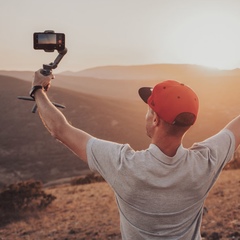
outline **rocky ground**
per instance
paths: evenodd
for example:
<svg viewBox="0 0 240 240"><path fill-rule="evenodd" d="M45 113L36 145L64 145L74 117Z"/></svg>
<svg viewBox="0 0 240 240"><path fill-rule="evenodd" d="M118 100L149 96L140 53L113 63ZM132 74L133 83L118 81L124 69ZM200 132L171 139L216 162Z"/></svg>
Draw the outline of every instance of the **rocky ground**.
<svg viewBox="0 0 240 240"><path fill-rule="evenodd" d="M104 182L91 183L93 184L75 185L73 186L69 184L49 187L44 190L58 197L48 208L41 212L35 212L27 213L17 220L12 219L10 223L2 225L0 229L0 240L18 240L22 239L27 240L40 240L44 239L55 240L76 240L99 239L121 239L119 227L119 216L113 193L109 186ZM240 170L228 170L223 172L208 197L205 204L206 210L203 218L202 227L202 235L204 240L231 239L240 239L240 194L239 190L240 182Z"/></svg>

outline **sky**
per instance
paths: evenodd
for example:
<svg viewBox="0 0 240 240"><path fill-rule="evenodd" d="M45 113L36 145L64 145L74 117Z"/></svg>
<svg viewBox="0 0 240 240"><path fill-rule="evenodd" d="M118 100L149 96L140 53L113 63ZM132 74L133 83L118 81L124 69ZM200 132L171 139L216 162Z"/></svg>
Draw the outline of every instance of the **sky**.
<svg viewBox="0 0 240 240"><path fill-rule="evenodd" d="M229 69L240 68L240 0L43 0L39 1L29 0L0 0L0 70L36 70L53 61L59 53L47 53L41 50L33 50L33 33L48 30L65 33L68 52L58 67L57 71L77 71L98 66L115 65L136 65L165 63L190 64L195 64L222 69Z"/></svg>

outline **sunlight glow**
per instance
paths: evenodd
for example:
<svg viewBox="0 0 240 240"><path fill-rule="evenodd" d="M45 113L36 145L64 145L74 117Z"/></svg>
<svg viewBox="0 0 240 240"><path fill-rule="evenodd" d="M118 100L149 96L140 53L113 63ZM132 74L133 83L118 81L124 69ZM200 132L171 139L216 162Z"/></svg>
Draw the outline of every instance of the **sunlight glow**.
<svg viewBox="0 0 240 240"><path fill-rule="evenodd" d="M240 65L240 57L238 64L236 61L236 56L238 56L237 48L240 44L240 37L238 29L239 27L239 22L234 16L227 12L216 11L215 13L205 12L203 16L202 14L187 17L185 21L177 27L176 31L172 35L172 39L175 39L174 47L175 45L175 53L178 52L178 58L180 61L184 58L186 62L222 69L232 68L235 64L238 68Z"/></svg>
<svg viewBox="0 0 240 240"><path fill-rule="evenodd" d="M6 70L33 70L55 58L44 52L33 50L32 36L33 32L38 32L50 29L56 32L64 32L66 36L66 45L69 51L60 69L76 71L98 66L115 65L136 65L168 63L173 64L194 64L223 69L240 68L240 0L203 0L199 1L187 0L142 0L120 1L103 0L99 1L80 0L71 0L71 4L67 1L58 1L58 9L43 17L35 17L42 15L42 8L36 8L35 2L31 0L17 0L5 1L0 2L0 28L4 34L1 34L0 55L4 56L0 68ZM49 9L55 9L57 1L41 0L41 6L47 5Z"/></svg>

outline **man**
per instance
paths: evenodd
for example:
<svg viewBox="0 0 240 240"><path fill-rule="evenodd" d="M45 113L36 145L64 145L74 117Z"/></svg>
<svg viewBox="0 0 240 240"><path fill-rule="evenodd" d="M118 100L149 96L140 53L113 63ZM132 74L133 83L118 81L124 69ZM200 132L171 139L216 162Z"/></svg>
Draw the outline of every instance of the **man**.
<svg viewBox="0 0 240 240"><path fill-rule="evenodd" d="M171 239L196 240L201 239L200 231L204 202L209 192L223 168L230 160L240 141L240 117L236 118L217 134L202 142L194 144L189 150L182 146L182 137L196 120L198 112L198 98L192 89L183 84L170 80L158 84L153 88L140 88L139 95L149 105L146 117L146 131L151 140L149 148L142 151L135 151L127 144L120 144L97 139L83 131L74 127L69 124L63 114L52 105L43 89L48 87L53 76L43 77L38 70L35 75L31 94L35 99L43 122L52 135L64 144L88 164L91 170L99 172L111 186L115 193L120 216L121 233L124 240L159 239Z"/></svg>

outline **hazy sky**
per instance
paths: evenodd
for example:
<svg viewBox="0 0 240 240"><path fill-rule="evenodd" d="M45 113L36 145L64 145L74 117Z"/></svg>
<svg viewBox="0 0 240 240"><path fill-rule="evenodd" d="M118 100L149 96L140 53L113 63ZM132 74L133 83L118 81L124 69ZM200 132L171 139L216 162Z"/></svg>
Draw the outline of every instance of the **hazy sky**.
<svg viewBox="0 0 240 240"><path fill-rule="evenodd" d="M240 67L240 0L43 0L39 1L29 0L0 0L0 53L1 59L0 70L35 70L41 67L43 63L49 63L55 59L57 52L51 53L33 49L32 33L50 29L56 32L64 32L66 36L66 45L69 51L59 66L58 71L70 70L75 71L97 66L112 65L132 65L162 63L184 63L197 64L228 69Z"/></svg>

